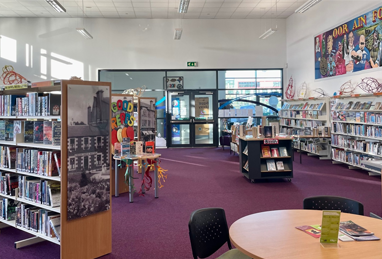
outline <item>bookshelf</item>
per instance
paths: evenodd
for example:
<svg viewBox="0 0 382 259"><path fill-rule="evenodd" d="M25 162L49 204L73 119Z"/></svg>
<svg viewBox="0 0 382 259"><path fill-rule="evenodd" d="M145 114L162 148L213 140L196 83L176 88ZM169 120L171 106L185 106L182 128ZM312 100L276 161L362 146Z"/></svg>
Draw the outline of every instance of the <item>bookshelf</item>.
<svg viewBox="0 0 382 259"><path fill-rule="evenodd" d="M81 127L99 127L99 123L110 119L110 108L105 112L92 112L98 109L98 103L110 105L111 83L101 82L59 80L33 83L31 88L3 90L0 96L0 114L3 110L2 98L7 95L28 96L32 93L39 93L35 95L51 97L50 92L59 92L60 96L56 97L60 102L59 106L60 116L32 116L20 115L16 101L15 113L10 116L0 116L0 121L4 120L21 121L22 128L21 132L14 132L13 141L0 141L0 146L9 148L9 150L16 150L14 165L10 163L10 168L0 168L1 175L9 174L20 183L20 179L28 179L36 182L32 200L25 195L24 185L18 185L12 192L0 193L0 200L15 201L40 213L35 215L43 215L41 209L60 216L60 239L45 234L41 225L33 225L38 228L37 232L31 227L20 226L17 217L13 219L0 217L0 225L14 227L35 237L15 242L15 248L20 248L44 241L48 241L60 246L60 258L65 259L96 258L111 253L111 193L105 193L103 197L110 201L108 209L96 213L73 219L68 218L72 212L68 205L73 205L69 200L71 191L68 187L72 180L75 172L70 162L73 154L73 147L71 141L73 137L73 125ZM104 161L109 161L109 168L103 171L105 180L101 183L110 184L111 177L109 143L110 130L107 126L107 137L105 134L105 152L100 149L101 145L96 136L91 135L90 131L84 131L90 135L78 138L74 150L87 149L87 155L77 154L76 163L89 169L90 176L99 169L92 170L91 165L98 165ZM28 122L34 122L61 121L61 132L60 145L29 142L24 141L24 125ZM100 89L96 95L85 95L84 106L88 97L93 101L93 108L90 104L86 109L76 109L76 114L88 121L78 124L70 120L72 96L68 91L87 91L91 89ZM40 167L30 166L33 170L25 170L24 161L32 165L32 153L26 152L35 152L40 159L51 157L47 161L43 168L51 168L54 162L52 157L54 153L60 154L62 166L59 175L50 175L50 169L43 174L39 171ZM37 193L43 194L42 183L59 185L59 206L48 205ZM97 161L95 153L107 154L102 157L103 161ZM50 107L55 103L51 99ZM95 115L97 123L92 120ZM34 107L38 107L37 100ZM52 135L58 137L52 131ZM22 108L26 107L23 102ZM100 94L103 98L98 98Z"/></svg>
<svg viewBox="0 0 382 259"><path fill-rule="evenodd" d="M332 97L333 104L331 112L332 126L331 139L332 143L331 152L334 164L346 164L351 169L362 169L368 171L369 175L380 175L381 171L366 167L364 162L382 159L382 148L381 144L382 134L382 99L380 94L359 94L357 95Z"/></svg>
<svg viewBox="0 0 382 259"><path fill-rule="evenodd" d="M298 136L293 143L294 149L297 149L301 152L305 152L309 155L319 156L322 159L330 159L330 139L320 138L320 136L330 136L330 97L324 97L322 98L306 98L290 100L283 100L283 105L280 111L280 132L290 136ZM308 138L302 136L312 136Z"/></svg>
<svg viewBox="0 0 382 259"><path fill-rule="evenodd" d="M289 182L293 176L293 149L292 144L293 138L274 138L278 140L278 144L264 145L264 138L249 138L239 137L239 148L240 172L252 182L262 179L286 178ZM286 155L279 152L279 156L263 157L262 152L262 146L269 146L270 150L274 148L280 149L280 147L285 148ZM275 166L274 170L268 170L268 163L274 160ZM284 169L280 170L276 166L278 161L282 162Z"/></svg>

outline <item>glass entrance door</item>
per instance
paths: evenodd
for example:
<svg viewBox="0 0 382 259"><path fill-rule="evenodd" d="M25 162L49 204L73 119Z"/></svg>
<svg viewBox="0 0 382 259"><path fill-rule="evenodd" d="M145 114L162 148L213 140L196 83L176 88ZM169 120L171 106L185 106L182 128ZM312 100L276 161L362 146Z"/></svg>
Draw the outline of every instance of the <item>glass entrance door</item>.
<svg viewBox="0 0 382 259"><path fill-rule="evenodd" d="M214 108L217 108L217 103L215 91L188 90L190 91L169 91L168 96L169 117L170 125L169 130L168 147L185 147L208 146L217 146L217 115L214 111Z"/></svg>

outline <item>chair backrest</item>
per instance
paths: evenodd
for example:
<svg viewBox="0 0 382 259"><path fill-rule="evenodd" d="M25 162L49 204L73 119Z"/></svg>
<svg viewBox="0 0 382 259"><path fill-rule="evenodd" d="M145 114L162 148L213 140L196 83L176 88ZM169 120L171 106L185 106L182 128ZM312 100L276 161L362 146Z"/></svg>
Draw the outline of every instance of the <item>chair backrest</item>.
<svg viewBox="0 0 382 259"><path fill-rule="evenodd" d="M191 215L189 223L189 234L192 248L193 256L196 259L197 257L204 258L208 257L215 252L227 242L230 250L232 248L229 238L229 232L227 224L224 210L221 208L205 208L194 211Z"/></svg>
<svg viewBox="0 0 382 259"><path fill-rule="evenodd" d="M303 204L303 209L324 210L341 210L341 212L350 213L360 215L364 215L364 208L363 204L357 201L346 198L334 196L317 196L313 197L309 197L304 199Z"/></svg>

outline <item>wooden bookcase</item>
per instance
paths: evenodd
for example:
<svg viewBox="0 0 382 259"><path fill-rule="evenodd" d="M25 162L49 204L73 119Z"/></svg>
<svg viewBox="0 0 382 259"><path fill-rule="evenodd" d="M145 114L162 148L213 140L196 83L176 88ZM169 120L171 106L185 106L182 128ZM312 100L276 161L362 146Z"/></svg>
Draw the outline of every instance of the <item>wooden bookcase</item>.
<svg viewBox="0 0 382 259"><path fill-rule="evenodd" d="M280 132L289 135L310 135L313 137L317 137L320 135L313 135L313 128L326 127L330 127L330 101L329 97L323 97L321 98L309 98L289 100L283 100L284 104L280 112ZM294 148L300 150L300 143L301 145L301 151L306 152L310 155L320 156L324 159L330 159L330 142L325 139L310 138L304 139L299 137L293 144ZM312 132L309 133L305 132L305 128L310 128ZM313 107L319 105L321 106L318 108ZM303 141L299 142L301 138Z"/></svg>
<svg viewBox="0 0 382 259"><path fill-rule="evenodd" d="M18 147L27 147L45 150L61 150L61 177L52 177L26 173L13 169L6 169L0 168L0 171L9 172L20 175L28 175L38 178L61 182L61 206L54 208L22 199L7 195L0 194L0 197L12 199L16 199L22 203L31 204L36 207L60 213L61 223L61 240L59 241L55 238L51 238L42 234L15 225L15 221L0 220L3 226L8 225L33 235L37 237L21 241L15 243L16 248L20 248L24 246L44 241L49 241L60 246L61 259L85 259L96 258L111 253L112 249L111 200L111 193L109 193L110 207L108 210L80 218L69 220L67 218L68 192L68 144L68 108L68 90L69 86L74 85L79 87L87 85L108 87L109 91L109 99L111 95L111 83L107 82L97 82L70 80L56 80L36 83L32 83L32 88L21 89L5 90L1 94L8 95L25 95L29 92L37 92L41 93L55 91L61 91L61 116L49 116L45 117L39 116L21 116L1 117L0 119L31 120L61 120L61 147L30 143L24 143L16 141L12 143L2 141L1 145L8 145ZM86 113L85 118L89 117L88 110L79 110L78 113L82 112ZM108 152L109 160L111 162L110 152ZM112 116L109 111L109 118ZM111 175L111 165L109 174ZM110 130L108 136L110 139Z"/></svg>
<svg viewBox="0 0 382 259"><path fill-rule="evenodd" d="M348 165L349 169L363 169L368 171L369 175L381 175L380 169L367 168L363 162L375 160L380 160L382 157L382 149L381 145L382 133L382 108L378 107L382 102L382 98L380 94L359 94L350 96L339 96L331 99L333 103L332 110L332 129L331 133L332 139L332 156L333 164L344 164ZM357 102L364 104L369 103L368 108L365 104L363 107L354 107ZM349 110L350 102L352 103Z"/></svg>
<svg viewBox="0 0 382 259"><path fill-rule="evenodd" d="M264 142L264 138L245 138L239 137L239 146L240 172L247 178L253 182L256 180L263 179L286 178L289 182L293 176L293 156L294 154L292 144L293 138L278 138L279 144L269 145L271 149L272 148L286 147L287 152L289 156L279 157L274 157L264 158L262 155L262 146ZM278 161L283 161L284 166L284 170L268 171L267 166L267 159L274 159L276 163ZM248 160L248 171L244 166ZM248 154L245 154L244 151L248 146Z"/></svg>

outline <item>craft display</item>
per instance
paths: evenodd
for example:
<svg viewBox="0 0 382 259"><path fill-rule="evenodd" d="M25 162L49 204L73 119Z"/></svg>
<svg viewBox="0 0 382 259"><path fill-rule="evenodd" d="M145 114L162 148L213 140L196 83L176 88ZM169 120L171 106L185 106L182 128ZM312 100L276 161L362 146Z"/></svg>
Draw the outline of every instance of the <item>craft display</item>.
<svg viewBox="0 0 382 259"><path fill-rule="evenodd" d="M15 72L13 66L9 65L7 65L2 68L2 72L3 72L0 78L1 81L3 85L9 85L24 84L28 83L28 80L24 77L18 73Z"/></svg>
<svg viewBox="0 0 382 259"><path fill-rule="evenodd" d="M312 91L317 94L319 95L316 97L323 97L330 96L321 88L317 88Z"/></svg>
<svg viewBox="0 0 382 259"><path fill-rule="evenodd" d="M146 86L144 85L141 87L140 87L133 89L129 89L125 90L122 94L127 95L125 94L129 95L133 95L135 97L141 97L143 93L146 89Z"/></svg>
<svg viewBox="0 0 382 259"><path fill-rule="evenodd" d="M362 79L358 86L360 88L364 91L368 93L378 93L382 92L382 84L378 82L378 80L374 78L370 77L367 77Z"/></svg>
<svg viewBox="0 0 382 259"><path fill-rule="evenodd" d="M351 80L350 80L346 82L342 85L341 86L339 91L339 95L349 95L353 94L355 90L357 87L357 85L353 84L352 84Z"/></svg>
<svg viewBox="0 0 382 259"><path fill-rule="evenodd" d="M289 80L289 82L287 88L285 92L285 97L288 99L293 99L295 95L295 90L293 84L293 80L292 76Z"/></svg>
<svg viewBox="0 0 382 259"><path fill-rule="evenodd" d="M303 98L307 97L308 93L308 87L306 83L307 82L304 82L299 90L298 96L299 98Z"/></svg>

